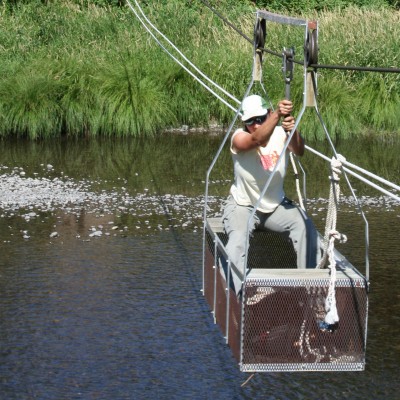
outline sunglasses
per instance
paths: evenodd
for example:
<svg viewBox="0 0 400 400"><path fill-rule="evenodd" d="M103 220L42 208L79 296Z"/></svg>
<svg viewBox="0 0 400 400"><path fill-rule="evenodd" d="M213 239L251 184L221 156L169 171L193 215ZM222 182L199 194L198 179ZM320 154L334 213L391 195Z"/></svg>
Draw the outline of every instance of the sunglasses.
<svg viewBox="0 0 400 400"><path fill-rule="evenodd" d="M266 120L267 116L267 113L266 115L260 116L255 117L248 120L244 121L244 123L246 126L250 126L256 123L257 124L261 124Z"/></svg>

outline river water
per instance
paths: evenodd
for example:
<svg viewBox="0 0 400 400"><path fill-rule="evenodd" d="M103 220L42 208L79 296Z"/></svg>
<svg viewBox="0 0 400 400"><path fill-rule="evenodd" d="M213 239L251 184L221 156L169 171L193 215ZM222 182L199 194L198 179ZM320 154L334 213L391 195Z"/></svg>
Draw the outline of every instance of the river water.
<svg viewBox="0 0 400 400"><path fill-rule="evenodd" d="M370 277L371 285L366 370L361 372L258 373L242 386L250 376L241 372L212 317L201 291L202 247L202 219L206 171L221 141L219 137L166 135L153 140L59 140L47 142L0 142L1 203L0 216L0 400L46 399L223 399L399 399L400 335L400 293L398 235L400 206L377 191L356 185L369 224L370 238ZM399 168L398 145L359 143L356 147L342 142L337 148L348 159L398 184ZM348 198L349 193L344 189L344 202L338 217L338 227L350 238L342 250L361 271L365 273L364 224ZM304 165L308 173L308 208L319 228L323 229L328 191L328 172L312 157L306 154ZM210 177L210 215L220 215L220 205L228 190L231 178L231 162L225 150ZM294 191L289 183L287 192Z"/></svg>

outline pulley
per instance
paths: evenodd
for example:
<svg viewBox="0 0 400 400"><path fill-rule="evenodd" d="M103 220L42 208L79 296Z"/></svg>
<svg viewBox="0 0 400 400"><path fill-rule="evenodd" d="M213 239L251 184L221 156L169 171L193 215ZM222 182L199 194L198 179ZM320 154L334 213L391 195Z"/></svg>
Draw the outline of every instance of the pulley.
<svg viewBox="0 0 400 400"><path fill-rule="evenodd" d="M254 43L255 51L262 52L264 48L266 35L266 21L267 20L258 18L254 28Z"/></svg>
<svg viewBox="0 0 400 400"><path fill-rule="evenodd" d="M316 29L311 30L309 29L307 33L306 49L305 50L306 64L308 68L311 65L318 64L318 34Z"/></svg>
<svg viewBox="0 0 400 400"><path fill-rule="evenodd" d="M254 60L253 77L254 81L258 81L261 82L262 76L262 58L265 41L266 33L266 23L265 19L257 18L254 28Z"/></svg>

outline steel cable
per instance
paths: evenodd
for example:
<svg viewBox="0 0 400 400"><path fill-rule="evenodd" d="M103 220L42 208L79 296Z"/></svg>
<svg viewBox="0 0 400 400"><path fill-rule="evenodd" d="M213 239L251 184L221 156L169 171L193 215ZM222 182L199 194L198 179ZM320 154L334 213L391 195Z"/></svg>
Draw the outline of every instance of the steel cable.
<svg viewBox="0 0 400 400"><path fill-rule="evenodd" d="M374 67L352 66L340 65L318 64L312 64L308 66L315 69L331 69L338 70L357 71L370 72L393 73L400 73L400 68L386 67ZM230 22L213 7L210 4L207 0L198 0L202 3L214 13L218 17L222 20L239 34L246 40L253 45L254 43L252 39L251 39L238 28ZM262 51L267 53L278 57L282 57L282 53L267 49L262 49ZM297 64L304 65L304 61L299 61L293 60L293 62Z"/></svg>
<svg viewBox="0 0 400 400"><path fill-rule="evenodd" d="M238 112L237 108L223 99L202 81L181 62L168 51L161 43L139 15L130 2L127 0L128 4L135 15L147 31L166 53L173 59L195 79L203 86L232 110ZM344 170L370 186L380 191L390 197L400 202L400 197L376 184L351 170L350 168L343 167ZM386 184L396 190L399 190L399 186L382 179L366 170L344 161L343 164L354 168L360 172L378 180L382 183ZM322 158L329 161L331 160L314 149L306 145L306 149L312 152ZM231 95L229 96L235 103L239 104L242 102ZM193 67L192 63L184 57L184 59L190 63ZM217 85L215 86L219 89L223 89ZM139 4L134 0L137 5ZM169 43L172 43L168 40ZM178 51L182 56L182 54ZM225 90L223 90L224 94Z"/></svg>
<svg viewBox="0 0 400 400"><path fill-rule="evenodd" d="M165 52L187 72L204 87L222 102L234 111L236 111L235 107L234 107L214 91L188 68L169 51L161 42L156 36L154 32L147 26L145 21L149 24L152 29L171 45L186 62L198 73L205 79L210 83L214 85L217 89L221 90L225 95L229 97L240 105L240 101L210 79L195 66L186 56L164 35L151 23L144 13L137 1L133 0L140 13L142 14L142 18L129 0L126 0L127 4L138 20L142 24L145 29L153 38L156 42Z"/></svg>

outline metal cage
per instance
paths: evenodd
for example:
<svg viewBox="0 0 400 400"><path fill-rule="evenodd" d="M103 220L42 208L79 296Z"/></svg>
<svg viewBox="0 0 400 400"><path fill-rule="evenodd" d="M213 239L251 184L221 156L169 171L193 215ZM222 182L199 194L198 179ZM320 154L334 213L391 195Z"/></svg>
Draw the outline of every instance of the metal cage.
<svg viewBox="0 0 400 400"><path fill-rule="evenodd" d="M279 235L271 232L258 232L251 238L248 262L252 268L243 281L242 293L238 296L230 284L232 267L227 274L223 267L224 263L229 263L225 249L226 236L218 219L208 219L206 226L206 239L204 277L204 295L213 312L215 321L220 326L225 338L240 366L240 370L246 372L291 371L359 371L365 369L365 358L368 306L367 285L366 279L337 250L335 256L337 266L336 285L336 299L339 321L335 326L324 325L325 309L324 305L330 281L330 269L297 269L292 244ZM273 255L271 259L268 248Z"/></svg>

